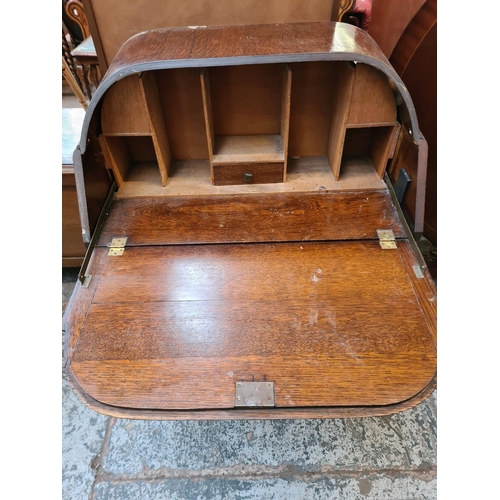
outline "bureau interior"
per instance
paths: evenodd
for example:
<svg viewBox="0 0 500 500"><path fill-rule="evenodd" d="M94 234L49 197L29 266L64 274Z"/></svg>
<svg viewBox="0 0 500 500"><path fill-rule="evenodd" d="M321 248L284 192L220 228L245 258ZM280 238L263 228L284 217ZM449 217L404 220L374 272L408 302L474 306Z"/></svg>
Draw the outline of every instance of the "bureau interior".
<svg viewBox="0 0 500 500"><path fill-rule="evenodd" d="M145 72L128 76L112 85L104 96L100 116L99 142L107 167L112 171L122 196L152 196L224 192L309 191L322 186L328 189L348 190L353 188L380 189L383 175L396 148L400 129L395 96L386 74L366 64L336 61L170 69Z"/></svg>

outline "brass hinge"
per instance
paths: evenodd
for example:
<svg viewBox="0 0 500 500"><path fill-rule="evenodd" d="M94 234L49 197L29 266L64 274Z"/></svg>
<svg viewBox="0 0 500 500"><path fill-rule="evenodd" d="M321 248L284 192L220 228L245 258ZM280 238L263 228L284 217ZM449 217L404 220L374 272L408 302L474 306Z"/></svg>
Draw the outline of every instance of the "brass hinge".
<svg viewBox="0 0 500 500"><path fill-rule="evenodd" d="M126 244L128 237L114 237L109 245L109 250L108 255L111 256L119 256L123 255Z"/></svg>
<svg viewBox="0 0 500 500"><path fill-rule="evenodd" d="M379 243L382 249L396 249L397 247L395 237L393 231L389 229L385 230L377 229L377 234L379 239Z"/></svg>

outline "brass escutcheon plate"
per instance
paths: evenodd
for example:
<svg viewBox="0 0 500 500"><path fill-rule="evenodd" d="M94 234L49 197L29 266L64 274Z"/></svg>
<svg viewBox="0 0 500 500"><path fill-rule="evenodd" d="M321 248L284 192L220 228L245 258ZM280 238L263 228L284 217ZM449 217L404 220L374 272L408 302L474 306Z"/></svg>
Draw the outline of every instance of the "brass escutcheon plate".
<svg viewBox="0 0 500 500"><path fill-rule="evenodd" d="M274 387L274 382L269 382L236 382L235 399L234 407L254 407L275 406Z"/></svg>

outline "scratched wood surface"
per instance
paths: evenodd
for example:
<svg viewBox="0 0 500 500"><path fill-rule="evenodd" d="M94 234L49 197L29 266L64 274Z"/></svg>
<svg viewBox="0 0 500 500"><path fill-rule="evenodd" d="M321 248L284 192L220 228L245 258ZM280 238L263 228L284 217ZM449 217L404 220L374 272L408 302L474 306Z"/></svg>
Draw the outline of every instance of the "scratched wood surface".
<svg viewBox="0 0 500 500"><path fill-rule="evenodd" d="M189 60L230 57L237 58L248 56L263 56L277 54L302 54L345 52L345 53L372 56L386 63L387 59L373 40L363 31L345 23L331 23L327 22L313 23L306 22L275 25L269 24L201 27L197 29L184 28L151 30L137 35L126 42L117 53L107 72L107 78L124 67L133 64L155 60Z"/></svg>
<svg viewBox="0 0 500 500"><path fill-rule="evenodd" d="M99 280L70 365L81 386L93 399L115 406L157 409L233 408L234 385L237 380L269 380L275 382L276 407L379 405L393 404L411 397L422 390L434 376L436 364L434 342L398 250L382 251L377 242L304 243L298 243L127 248L123 256L105 258Z"/></svg>
<svg viewBox="0 0 500 500"><path fill-rule="evenodd" d="M372 111L391 107L391 122L394 102L387 78L376 71L386 73L396 86L403 99L412 123L412 131L417 151L422 141L412 104L406 90L382 53L370 37L363 31L344 23L295 23L282 25L222 26L192 29L188 28L162 29L140 34L128 41L119 52L97 92L86 121L91 124L94 111L99 110L97 103L106 98L110 85L130 72L155 69L163 74L158 79L159 94L167 121L166 128L170 138L173 159L197 159L209 157L203 119L203 104L199 74L192 70L205 67L211 72L228 71L225 66L270 65L287 62L293 66L314 63L309 69L316 72L312 82L298 78L298 87L307 92L299 91L297 104L292 103L291 118L309 114L307 122L319 117L318 125L328 125L331 107L325 105L326 113L318 104L321 100L315 96L311 101L309 97L318 86L318 96L330 93L329 83L333 76L320 64L327 61L342 64L346 61L356 60L362 74L370 76L372 71L381 81L375 96L376 106L369 107ZM326 129L314 141L310 138L316 135L304 135L299 147L291 143L290 154L328 153L329 158L336 157L334 169L336 180L340 180L338 171L342 161L341 148L336 148L332 156L332 144L342 145L342 130L329 139L330 146L325 148ZM188 73L193 106L184 114L184 101L166 91L175 88L185 97L187 88L183 83ZM408 213L416 213L414 231L419 232L423 223L422 215L423 196L411 197L411 202L420 205ZM355 105L349 114L357 124L365 119L362 107L358 110ZM425 161L419 151L418 172L419 183L425 172ZM358 93L371 87L361 76L357 80ZM295 140L303 135L291 121L291 139ZM181 116L182 130L177 134L173 131L177 126L175 116ZM83 169L86 179L88 167L85 156ZM191 114L197 118L196 127L192 127ZM175 78L176 70L182 71L183 78ZM168 108L173 102L177 103L172 114ZM194 131L188 136L184 132L190 128ZM83 151L88 143L82 141ZM375 68L363 67L367 63Z"/></svg>
<svg viewBox="0 0 500 500"><path fill-rule="evenodd" d="M128 236L128 245L146 245L249 242L375 239L377 229L392 229L396 237L403 237L404 233L388 190L352 193L279 193L232 195L156 198L122 198L114 201L98 244L106 247L114 236Z"/></svg>
<svg viewBox="0 0 500 500"><path fill-rule="evenodd" d="M170 195L115 199L88 272L93 276L89 288L77 287L64 327L67 332L66 369L82 398L92 407L105 408L108 414L139 411L140 417L197 418L208 415L241 418L249 411L233 409L236 380L272 380L276 387L276 407L253 415L305 416L352 415L367 408L367 414L391 413L426 397L436 380L436 296L429 276L418 280L411 269L416 262L384 185L367 191L331 189L322 184L309 193L289 192L227 194L232 191ZM323 61L351 68L349 60L367 63L388 74L399 89L412 122L396 150L415 163L414 168L422 176L421 140L409 97L379 49L365 33L345 24L304 24L274 26L244 26L165 30L138 35L124 46L113 63L88 116L94 112L111 82L133 70L157 70L158 96L171 145L173 158L208 158L200 67L217 74L216 66L270 63L312 64L313 78L311 84L299 67L296 105L292 104L291 117L309 113L305 126L317 115L321 122L300 144L305 150L337 157L342 168L338 182L354 172L350 160L334 148L333 139L324 131L315 140L314 131L330 123L335 102L329 85L335 78ZM355 105L344 108L339 126L381 126L376 109L388 110L381 122L394 127L394 103L384 76L373 100L378 105L363 109L363 101L372 67L355 80ZM86 180L89 158L102 163L99 144L95 139L99 123L89 120L89 142L82 140ZM398 240L398 250L383 251L376 240L376 229L393 229ZM129 236L123 257L109 257L106 248L112 236ZM189 110L171 90L194 96ZM388 133L383 147L373 157L391 157ZM225 116L215 124L233 134L232 122ZM315 86L328 103L323 111L319 98L308 98ZM270 115L274 133L278 133L274 123L279 115L275 109ZM193 123L192 116L199 117L189 136L183 134ZM290 136L299 137L302 129L291 126ZM394 160L391 172L401 167L402 159ZM241 99L246 114L253 112ZM220 96L216 110L227 96ZM126 133L117 125L115 133Z"/></svg>
<svg viewBox="0 0 500 500"><path fill-rule="evenodd" d="M112 406L101 403L84 392L77 380L70 366L65 369L69 381L84 403L94 411L118 418L164 421L181 420L253 420L304 419L361 418L390 415L410 409L430 397L437 385L437 377L432 378L423 390L408 399L394 404L386 405L351 406L341 407L337 406L331 407L274 407L270 408L260 407L255 407L232 409L184 410L168 410L128 408Z"/></svg>

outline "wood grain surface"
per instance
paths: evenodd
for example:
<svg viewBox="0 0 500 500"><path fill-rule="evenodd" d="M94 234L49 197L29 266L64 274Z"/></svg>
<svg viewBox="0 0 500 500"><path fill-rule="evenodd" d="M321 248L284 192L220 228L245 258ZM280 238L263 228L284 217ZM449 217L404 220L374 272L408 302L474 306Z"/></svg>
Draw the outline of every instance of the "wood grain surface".
<svg viewBox="0 0 500 500"><path fill-rule="evenodd" d="M137 76L131 76L121 80L111 87L107 93L103 103L101 118L102 132L112 134L139 134L150 135L150 128L147 109Z"/></svg>
<svg viewBox="0 0 500 500"><path fill-rule="evenodd" d="M167 97L165 85L171 80L166 76L157 78L173 159L195 159L208 158L208 152L199 71L194 78L185 79L191 70L208 67L211 72L246 72L240 67L268 67L309 63L357 61L360 68L366 66L366 74L373 72L384 86L383 93L376 84L374 96L393 94L387 81L401 97L410 121L416 148L425 142L421 136L411 100L404 86L378 47L365 32L345 23L293 23L278 25L251 25L163 29L143 33L134 37L124 45L97 91L84 123L84 135L101 100L118 80L133 74L154 69L164 75L172 71L182 71L182 76L175 84L178 95ZM331 131L327 149L336 182L340 179L339 168L342 161L341 149L343 129L341 125L339 131ZM419 214L414 225L415 232L421 231L424 197L416 196L410 200L419 205L408 212ZM290 143L290 151L296 154L303 154L319 146L324 137L324 132L316 145L308 139L301 144L302 150ZM181 98L186 80L190 82L193 97L187 100L194 103L187 113L183 112L185 101ZM424 155L418 154L418 179L425 178L425 162ZM319 75L320 91L328 81L329 74ZM324 116L316 106L311 106L314 113L309 122L317 115L321 121ZM381 109L386 109L386 104L394 107L394 98L380 101L383 105ZM359 122L365 119L354 108L353 120ZM167 109L173 102L183 103L173 107L176 111L172 117ZM175 117L181 117L179 133L173 132L176 128ZM293 137L298 138L296 126L291 122L289 127L296 132ZM86 141L82 141L81 147L83 154L88 146ZM265 95L272 94L272 87L266 86ZM314 84L310 88L306 83L307 93L314 92ZM88 170L84 155L83 170ZM191 136L186 134L193 124ZM196 121L190 120L193 116L197 117ZM374 121L380 124L380 117ZM291 110L291 120L295 114ZM378 105L369 109L376 110ZM234 70L230 66L239 67Z"/></svg>
<svg viewBox="0 0 500 500"><path fill-rule="evenodd" d="M146 162L134 163L127 181L116 194L116 198L168 198L182 196L196 197L203 195L215 196L237 194L246 195L252 193L260 194L269 193L336 193L382 191L387 189L385 182L379 178L369 157L342 158L341 176L338 181L334 180L327 157L288 158L286 182L277 184L242 184L230 186L213 186L211 178L211 168L209 160L195 160L173 161L169 170L169 180L167 188L162 188L156 162L150 163ZM151 150L154 156L154 151L151 144Z"/></svg>
<svg viewBox="0 0 500 500"><path fill-rule="evenodd" d="M157 160L160 173L162 186L167 186L168 171L171 160L171 153L163 115L161 103L157 83L156 74L152 72L145 72L139 80L142 96L146 106L148 120Z"/></svg>
<svg viewBox="0 0 500 500"><path fill-rule="evenodd" d="M111 405L141 408L232 408L234 403L234 382L240 380L270 380L276 383L276 406L331 406L392 404L411 397L425 387L433 377L435 369L435 346L407 275L399 251L383 251L377 242L340 242L336 243L298 243L127 248L122 258L106 258L72 361L72 370L90 397Z"/></svg>
<svg viewBox="0 0 500 500"><path fill-rule="evenodd" d="M173 180L160 196L119 196L114 200L88 270L93 276L88 289L77 285L65 318L67 371L78 392L91 407L106 409L109 414L170 418L210 418L249 415L249 409L234 409L236 381L274 381L277 408L252 413L269 419L271 415L317 416L389 413L416 403L433 389L436 373L436 292L428 273L418 279L412 268L417 262L388 193L379 179L395 145L397 128L393 90L404 100L398 117L403 124L391 169L392 175L408 160L420 183L425 173L426 142L420 135L411 100L405 88L375 43L361 30L337 23L298 23L162 29L137 35L123 46L98 90L85 119L81 144L86 182L88 169L103 164L101 149L96 138L100 130L100 106L120 81L147 76L141 103L150 136L152 126L170 145L172 160L200 162L200 173L211 160L207 140L216 152L219 137L272 134L298 138L298 147L290 146L290 152L319 151L317 158L290 158L289 175L299 183L256 192L213 186L207 192L203 180L188 188L173 188ZM123 128L111 94L106 119L109 134L131 134ZM375 230L392 228L398 241L397 250L381 250ZM129 237L122 257L107 256L107 247L114 236ZM173 179L199 170L172 162L168 172ZM161 166L166 174L171 154L152 135L153 151L167 159ZM418 226L423 202L421 190L405 201L413 204ZM142 142L131 157L132 164L150 160ZM346 127L352 139L352 158L343 151ZM359 190L344 188L358 183L360 173L370 181ZM299 135L317 116L319 121L301 140ZM128 178L150 173L131 167ZM305 189L310 174L321 184ZM319 98L308 96L316 90L326 104L322 110ZM355 146L361 136L364 162ZM296 104L289 78L298 85ZM229 161L219 167L233 169L239 162ZM291 102L290 123L283 111ZM292 121L309 115L299 127ZM135 139L126 136L127 151ZM312 170L298 168L304 160ZM320 174L326 165L328 180Z"/></svg>
<svg viewBox="0 0 500 500"><path fill-rule="evenodd" d="M128 177L130 166L130 158L125 137L113 136L108 137L104 135L97 137L108 169L112 170L118 188L123 186Z"/></svg>
<svg viewBox="0 0 500 500"><path fill-rule="evenodd" d="M107 77L127 66L155 60L200 60L231 58L255 57L282 54L339 53L371 56L387 63L387 59L373 40L363 31L345 23L305 23L298 23L274 25L269 24L251 25L199 27L195 29L189 28L157 29L141 33L126 42L120 49L109 68Z"/></svg>
<svg viewBox="0 0 500 500"><path fill-rule="evenodd" d="M172 156L176 159L205 159L209 157L204 119L204 113L200 80L200 70L196 68L179 68L166 70L156 71L159 92L163 110Z"/></svg>
<svg viewBox="0 0 500 500"><path fill-rule="evenodd" d="M401 255L407 269L410 282L414 290L431 335L437 348L437 291L435 283L428 268L424 271L425 279L419 279L414 272L408 270L419 264L414 253L409 244L401 242Z"/></svg>
<svg viewBox="0 0 500 500"><path fill-rule="evenodd" d="M88 288L82 288L80 281L76 283L71 297L66 308L63 318L64 346L63 365L68 366L79 338L82 326L84 325L88 310L100 279L100 272L108 253L108 249L97 248L93 252L86 274L92 276Z"/></svg>
<svg viewBox="0 0 500 500"><path fill-rule="evenodd" d="M337 92L335 86L336 81L335 75L342 62L309 62L305 63L295 63L290 65L293 81L291 88L290 126L289 133L289 156L326 156L330 127L332 116L333 97Z"/></svg>
<svg viewBox="0 0 500 500"><path fill-rule="evenodd" d="M388 80L387 76L371 66L364 64L356 64L355 75L353 85L348 117L346 123L348 125L378 122L386 122L390 123L396 121L397 116L394 96Z"/></svg>
<svg viewBox="0 0 500 500"><path fill-rule="evenodd" d="M253 162L257 163L262 162L283 162L285 157L283 140L281 134L273 134L271 135L221 135L215 136L214 153L212 163L222 163Z"/></svg>
<svg viewBox="0 0 500 500"><path fill-rule="evenodd" d="M368 239L376 239L376 228L392 229L396 237L404 237L404 233L388 191L352 193L276 193L260 194L157 198L122 198L114 201L98 244L105 246L109 244L113 236L128 236L128 246L215 243Z"/></svg>
<svg viewBox="0 0 500 500"><path fill-rule="evenodd" d="M352 64L344 62L337 65L337 70L335 73L335 85L338 89L334 97L330 130L329 134L327 154L332 172L335 180L339 181L341 163L345 137L345 127L349 111L355 74L355 70Z"/></svg>
<svg viewBox="0 0 500 500"><path fill-rule="evenodd" d="M281 123L282 94L283 65L265 64L267 65L247 65L210 68L209 73L214 132L216 136L237 135L279 134Z"/></svg>
<svg viewBox="0 0 500 500"><path fill-rule="evenodd" d="M395 46L390 58L391 64L401 77L405 72L408 65L412 59L419 46L424 40L431 29L435 27L437 23L437 0L426 0L418 11L406 28Z"/></svg>
<svg viewBox="0 0 500 500"><path fill-rule="evenodd" d="M209 74L208 69L205 68L201 70L200 75L201 90L203 103L204 120L208 149L208 158L212 163L215 147L215 140L212 105L211 96ZM213 183L213 171L211 177Z"/></svg>
<svg viewBox="0 0 500 500"><path fill-rule="evenodd" d="M436 0L427 0L408 26L398 42L391 56L391 63L405 83L412 97L419 119L420 126L428 145L427 174L425 204L424 236L435 245L437 244L437 6Z"/></svg>
<svg viewBox="0 0 500 500"><path fill-rule="evenodd" d="M307 419L360 418L382 416L386 416L407 410L417 405L430 396L437 386L436 376L418 393L406 400L388 405L374 405L349 407L322 407L300 408L296 407L266 408L257 407L222 410L218 409L208 410L160 410L125 408L104 404L89 396L81 387L69 364L66 371L70 383L86 406L95 411L110 416L119 418L166 421L179 420L245 420Z"/></svg>
<svg viewBox="0 0 500 500"><path fill-rule="evenodd" d="M276 183L282 183L284 179L284 162L248 163L218 163L212 165L213 171L213 181L214 185L230 185L253 184ZM244 176L251 175L251 179L246 181Z"/></svg>

